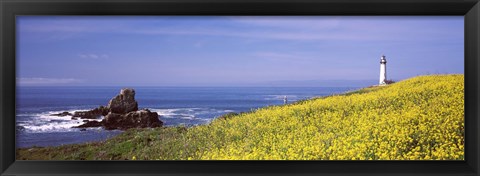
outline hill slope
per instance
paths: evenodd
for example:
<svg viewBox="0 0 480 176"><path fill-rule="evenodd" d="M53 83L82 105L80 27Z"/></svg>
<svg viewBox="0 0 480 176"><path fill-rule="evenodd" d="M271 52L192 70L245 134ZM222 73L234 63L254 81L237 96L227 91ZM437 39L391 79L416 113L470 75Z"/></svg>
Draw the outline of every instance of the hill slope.
<svg viewBox="0 0 480 176"><path fill-rule="evenodd" d="M464 75L431 75L416 77L387 86L367 88L354 92L298 102L290 105L266 107L255 111L226 118L218 118L209 124L190 128L174 127L140 130L131 130L104 142L62 146L58 147L22 149L17 151L17 159L161 159L211 159L274 160L279 159L298 160L348 160L352 159L369 160L398 160L441 159L456 160L464 158Z"/></svg>

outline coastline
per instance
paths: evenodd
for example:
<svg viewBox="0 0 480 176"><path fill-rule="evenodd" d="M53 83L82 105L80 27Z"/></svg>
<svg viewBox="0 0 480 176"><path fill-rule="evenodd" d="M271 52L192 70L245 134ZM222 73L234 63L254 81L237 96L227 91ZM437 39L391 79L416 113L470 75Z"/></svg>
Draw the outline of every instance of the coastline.
<svg viewBox="0 0 480 176"><path fill-rule="evenodd" d="M344 92L353 88L343 87L335 88L325 87L289 88L291 87L279 88L185 88L179 90L171 88L150 87L137 89L137 97L140 109L147 108L159 115L165 126L191 126L209 123L214 118L230 113L249 112L260 107L283 104L283 95L288 95L289 103L296 101L303 98L308 99L315 96L323 96L338 92ZM43 146L57 146L75 143L83 139L87 142L94 140L96 134L88 135L89 131L96 131L100 133L109 133L101 129L86 128L86 131L79 131L82 129L72 127L81 125L85 119L71 120L73 113L81 111L85 112L93 109L101 105L105 106L109 99L113 96L112 92L118 92L118 87L105 88L101 87L87 89L71 87L65 90L61 88L51 89L47 87L31 89L23 89L20 109L17 113L17 125L19 137L17 142L18 147ZM57 102L59 98L64 104L53 104L48 107L43 105L43 103ZM42 101L33 98L42 93ZM27 106L44 107L38 110L30 108ZM75 98L74 102L62 97L68 97ZM62 114L66 116L50 116L54 114ZM103 118L92 119L100 122ZM91 95L85 94L91 91Z"/></svg>
<svg viewBox="0 0 480 176"><path fill-rule="evenodd" d="M250 113L260 110L268 108L284 106L300 104L307 101L311 101L317 99L327 98L329 97L341 95L354 94L370 87L366 87L364 88L360 88L353 90L329 95L321 96L309 97L311 98L297 100L291 103L286 104L274 105L270 105L253 109L247 111L237 112L228 112L213 118L212 120L219 119L225 119L229 118L243 114ZM72 143L64 144L53 146L39 146L33 145L29 147L19 147L18 150L29 150L37 148L50 148L61 147L65 146L90 145L94 143L101 143L116 137L117 136L129 130L122 131L121 130L113 136L109 135L109 137L101 139L94 139L90 141L77 143ZM167 129L175 129L179 128L181 129L194 127L204 125L209 125L212 121L202 124L180 125L173 125L161 127ZM104 133L110 131L103 129L97 129L96 131L99 133ZM150 130L148 129L131 129L134 130ZM82 131L78 132L71 132L74 133L85 133ZM90 131L93 129L88 129L86 130ZM61 110L57 112L62 112Z"/></svg>
<svg viewBox="0 0 480 176"><path fill-rule="evenodd" d="M165 127L150 129L132 129L105 141L92 143L42 148L26 148L17 150L17 159L22 160L54 159L69 160L215 160L291 160L356 160L387 160L391 159L414 160L463 160L463 154L463 100L463 75L433 75L412 78L392 85L367 88L339 95L311 99L282 106L265 107L247 113L243 113L225 118L217 118L208 124L191 127ZM444 130L440 133L434 130L439 128ZM434 101L436 97L443 101ZM442 123L448 119L450 123ZM425 114L419 118L418 114Z"/></svg>

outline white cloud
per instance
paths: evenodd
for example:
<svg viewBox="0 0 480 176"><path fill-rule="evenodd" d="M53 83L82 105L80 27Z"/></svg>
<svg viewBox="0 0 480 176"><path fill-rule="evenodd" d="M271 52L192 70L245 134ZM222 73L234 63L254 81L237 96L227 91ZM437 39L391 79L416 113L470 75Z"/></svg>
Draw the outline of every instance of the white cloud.
<svg viewBox="0 0 480 176"><path fill-rule="evenodd" d="M301 57L290 54L279 53L275 52L256 52L258 53L254 53L253 55L258 57L267 58L284 59L296 59L301 58Z"/></svg>
<svg viewBox="0 0 480 176"><path fill-rule="evenodd" d="M359 38L359 35L340 35L330 32L321 32L321 30L330 30L333 28L339 28L339 20L336 18L323 18L320 20L316 18L284 17L279 18L267 17L227 17L225 18L231 26L227 28L219 26L214 26L199 24L194 24L187 28L183 26L171 26L153 27L135 26L127 25L118 21L111 21L107 26L100 23L84 21L80 23L72 23L76 21L65 21L51 22L46 24L26 25L21 25L20 29L24 31L37 32L48 32L57 37L53 39L63 40L69 38L85 36L84 33L116 33L131 34L154 35L188 35L211 36L239 37L242 38L267 39L296 40L312 40L335 39L344 39ZM241 28L235 29L235 26L240 27L251 26L256 27L245 30Z"/></svg>
<svg viewBox="0 0 480 176"><path fill-rule="evenodd" d="M90 53L92 54L79 54L78 56L85 59L105 59L109 58L109 55L105 54L96 54Z"/></svg>
<svg viewBox="0 0 480 176"><path fill-rule="evenodd" d="M170 27L139 29L126 29L118 32L131 34L154 35L179 35L212 36L233 37L253 39L281 40L292 41L323 41L327 40L334 41L338 40L351 41L363 41L406 40L405 38L399 35L393 35L391 34L406 33L405 29L399 27L397 28L391 27L387 30L376 28L372 28L373 25L366 27L359 25L327 25L323 26L318 24L308 28L308 24L299 24L297 27L293 22L284 24L281 28L281 22L277 22L269 25L258 23L246 24L249 26L263 27L261 28L254 28L243 30L210 26L206 26L194 28Z"/></svg>
<svg viewBox="0 0 480 176"><path fill-rule="evenodd" d="M195 48L202 48L205 44L205 43L201 41L199 42L195 42L194 45Z"/></svg>
<svg viewBox="0 0 480 176"><path fill-rule="evenodd" d="M253 56L260 59L264 59L272 61L293 61L297 63L307 63L313 60L312 56L309 56L308 53L290 53L272 52L268 51L266 52L257 52L252 54L252 56Z"/></svg>
<svg viewBox="0 0 480 176"><path fill-rule="evenodd" d="M440 34L432 35L435 33L429 25L432 20L420 20L423 18L393 17L338 17L326 16L320 17L225 17L221 20L226 20L225 25L214 26L209 23L192 23L187 27L183 25L174 25L170 26L162 25L157 26L147 25L138 25L141 21L130 24L131 21L119 19L108 21L98 20L56 21L40 24L20 25L20 31L41 32L48 32L56 35L61 39L86 36L85 33L109 33L155 35L187 35L210 36L218 36L248 38L257 39L269 39L299 41L326 40L358 40L362 41L367 40L375 41L396 40L394 41L410 40L412 36L419 37L413 34L423 34L423 38L428 39L437 36L445 36L452 35L452 32L447 30ZM155 19L152 23L160 24L159 19ZM398 20L401 23L388 22Z"/></svg>
<svg viewBox="0 0 480 176"><path fill-rule="evenodd" d="M303 30L310 29L319 30L330 29L334 28L339 27L340 22L339 17L299 17L286 16L282 17L237 17L231 18L232 21L239 24L246 25L273 28L279 29L277 28L286 29Z"/></svg>
<svg viewBox="0 0 480 176"><path fill-rule="evenodd" d="M48 78L36 77L32 77L30 78L16 78L16 80L17 84L22 85L51 85L64 84L79 83L83 82L82 80L71 78Z"/></svg>

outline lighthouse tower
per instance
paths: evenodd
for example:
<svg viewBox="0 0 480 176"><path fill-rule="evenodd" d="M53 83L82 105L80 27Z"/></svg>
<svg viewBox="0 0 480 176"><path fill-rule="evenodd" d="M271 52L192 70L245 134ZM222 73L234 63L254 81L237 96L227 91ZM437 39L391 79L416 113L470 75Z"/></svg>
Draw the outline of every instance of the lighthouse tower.
<svg viewBox="0 0 480 176"><path fill-rule="evenodd" d="M386 85L387 74L386 73L386 64L387 62L384 55L382 55L380 62L380 74L379 85Z"/></svg>

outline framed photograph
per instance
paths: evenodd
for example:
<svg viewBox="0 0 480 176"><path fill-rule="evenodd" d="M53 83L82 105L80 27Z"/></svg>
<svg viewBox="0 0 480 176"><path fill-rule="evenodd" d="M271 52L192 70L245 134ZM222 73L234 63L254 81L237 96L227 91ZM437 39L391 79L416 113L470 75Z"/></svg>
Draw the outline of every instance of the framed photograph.
<svg viewBox="0 0 480 176"><path fill-rule="evenodd" d="M479 7L478 0L457 2L453 0L431 1L309 1L214 1L68 1L1 1L1 117L0 169L2 175L212 175L258 175L475 175L479 175L478 111Z"/></svg>

